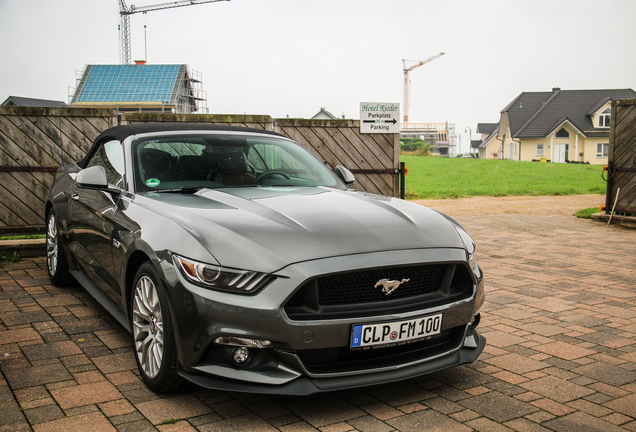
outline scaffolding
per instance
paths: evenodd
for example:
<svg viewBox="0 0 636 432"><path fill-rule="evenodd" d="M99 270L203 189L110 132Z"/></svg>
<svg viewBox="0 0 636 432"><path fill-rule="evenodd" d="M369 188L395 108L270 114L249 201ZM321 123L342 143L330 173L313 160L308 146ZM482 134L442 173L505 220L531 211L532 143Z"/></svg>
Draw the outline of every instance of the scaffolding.
<svg viewBox="0 0 636 432"><path fill-rule="evenodd" d="M418 138L433 145L431 149L431 153L445 156L450 156L454 155L454 146L455 148L454 138L450 132L448 122L441 123L401 123L400 139ZM450 124L454 129L454 124Z"/></svg>

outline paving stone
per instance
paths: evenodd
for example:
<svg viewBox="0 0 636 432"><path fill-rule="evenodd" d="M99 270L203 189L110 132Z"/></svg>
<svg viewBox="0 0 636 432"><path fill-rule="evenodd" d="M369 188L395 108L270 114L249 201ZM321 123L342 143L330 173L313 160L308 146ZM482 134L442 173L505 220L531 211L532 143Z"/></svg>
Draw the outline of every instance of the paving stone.
<svg viewBox="0 0 636 432"><path fill-rule="evenodd" d="M195 417L212 413L212 410L202 402L193 396L188 394L181 394L174 396L137 404L136 407L152 424L156 425L164 421L174 419L185 419L191 417Z"/></svg>
<svg viewBox="0 0 636 432"><path fill-rule="evenodd" d="M279 428L290 424L301 423L302 421L300 418L293 414L285 415L270 419L267 421L273 426Z"/></svg>
<svg viewBox="0 0 636 432"><path fill-rule="evenodd" d="M71 322L60 322L59 324L67 334L71 335L84 333L89 332L93 332L103 330L111 330L112 326L103 319L98 317L97 318L83 319Z"/></svg>
<svg viewBox="0 0 636 432"><path fill-rule="evenodd" d="M199 426L197 429L202 432L242 432L246 431L255 432L276 432L277 429L256 415L252 413L243 416L211 423Z"/></svg>
<svg viewBox="0 0 636 432"><path fill-rule="evenodd" d="M550 430L545 428L534 422L525 418L518 418L505 423L504 424L505 426L510 428L513 430L520 432L550 432Z"/></svg>
<svg viewBox="0 0 636 432"><path fill-rule="evenodd" d="M636 418L636 394L633 394L626 396L604 403L603 406L627 415L633 418Z"/></svg>
<svg viewBox="0 0 636 432"><path fill-rule="evenodd" d="M552 376L548 376L543 378L520 384L520 386L528 390L542 395L562 403L568 402L594 393L594 391L585 387L579 386L568 381Z"/></svg>
<svg viewBox="0 0 636 432"><path fill-rule="evenodd" d="M374 397L394 407L410 403L416 402L435 397L435 394L423 387L421 382L419 385L406 381L404 382L394 383L370 387L366 390ZM428 379L425 383L433 384L437 387L443 385L437 381Z"/></svg>
<svg viewBox="0 0 636 432"><path fill-rule="evenodd" d="M81 351L73 341L62 341L60 342L48 343L28 346L23 348L23 352L31 362L43 359L63 357L81 354Z"/></svg>
<svg viewBox="0 0 636 432"><path fill-rule="evenodd" d="M0 430L21 432L26 431L30 431L31 429L15 399L10 389L7 385L0 385Z"/></svg>
<svg viewBox="0 0 636 432"><path fill-rule="evenodd" d="M315 428L304 422L298 422L300 423L296 423L280 427L279 430L282 432L319 432L319 430Z"/></svg>
<svg viewBox="0 0 636 432"><path fill-rule="evenodd" d="M460 366L447 370L440 371L430 375L436 379L455 388L462 390L495 381L495 378L485 373L473 369L467 366Z"/></svg>
<svg viewBox="0 0 636 432"><path fill-rule="evenodd" d="M597 353L594 351L564 342L553 342L555 343L537 346L535 349L544 353L567 360L571 360L595 354Z"/></svg>
<svg viewBox="0 0 636 432"><path fill-rule="evenodd" d="M532 413L539 409L529 404L498 392L493 391L465 400L459 402L459 404L498 422L503 422Z"/></svg>
<svg viewBox="0 0 636 432"><path fill-rule="evenodd" d="M98 404L99 408L104 415L110 418L111 417L119 416L132 413L136 411L135 407L131 405L126 399L122 399Z"/></svg>
<svg viewBox="0 0 636 432"><path fill-rule="evenodd" d="M393 407L382 402L377 402L372 404L359 407L363 410L367 412L373 416L381 420L385 420L403 415L403 414L400 410L393 408Z"/></svg>
<svg viewBox="0 0 636 432"><path fill-rule="evenodd" d="M65 417L64 413L61 410L58 406L53 404L43 406L30 409L25 409L24 413L27 419L31 425L34 425L60 419Z"/></svg>
<svg viewBox="0 0 636 432"><path fill-rule="evenodd" d="M477 431L492 432L508 432L513 431L507 427L482 417L477 419L466 422L465 425L470 427Z"/></svg>
<svg viewBox="0 0 636 432"><path fill-rule="evenodd" d="M80 407L86 405L111 401L123 398L121 394L109 381L100 381L102 382L66 387L61 389L51 390L51 394L55 399L62 409L66 410L70 408Z"/></svg>
<svg viewBox="0 0 636 432"><path fill-rule="evenodd" d="M212 404L208 404L214 411L224 418L229 418L247 415L251 411L246 407L234 400L230 400L224 402Z"/></svg>
<svg viewBox="0 0 636 432"><path fill-rule="evenodd" d="M41 338L40 334L32 328L22 328L24 329L6 330L0 332L0 345L33 340L40 340Z"/></svg>
<svg viewBox="0 0 636 432"><path fill-rule="evenodd" d="M95 357L92 358L92 362L99 368L102 373L107 374L118 372L133 370L137 369L137 365L135 359L134 354L132 350L121 354L114 354L105 356Z"/></svg>
<svg viewBox="0 0 636 432"><path fill-rule="evenodd" d="M463 410L463 407L457 404L446 399L439 397L435 397L437 398L428 399L420 403L428 407L436 410L444 414L449 414L461 411Z"/></svg>
<svg viewBox="0 0 636 432"><path fill-rule="evenodd" d="M2 322L7 326L12 326L24 324L28 324L51 320L49 314L42 310L34 312L7 313L2 313Z"/></svg>
<svg viewBox="0 0 636 432"><path fill-rule="evenodd" d="M589 377L612 386L619 386L636 381L636 372L632 372L618 366L600 362L595 362L572 370L572 372Z"/></svg>
<svg viewBox="0 0 636 432"><path fill-rule="evenodd" d="M310 424L315 427L320 427L335 423L341 422L366 415L365 412L341 400L333 398L324 398L313 400L309 400L287 406L289 410Z"/></svg>
<svg viewBox="0 0 636 432"><path fill-rule="evenodd" d="M72 379L66 368L60 363L55 363L42 366L26 367L4 371L5 377L13 389L19 389L58 382L64 381Z"/></svg>
<svg viewBox="0 0 636 432"><path fill-rule="evenodd" d="M525 340L521 337L499 331L490 331L484 334L487 339L488 343L494 347L503 348L513 345L523 343Z"/></svg>
<svg viewBox="0 0 636 432"><path fill-rule="evenodd" d="M486 388L496 391L508 396L515 396L521 394L526 393L526 390L522 388L504 381L498 380L500 381L494 381L485 385Z"/></svg>
<svg viewBox="0 0 636 432"><path fill-rule="evenodd" d="M610 423L581 412L576 412L576 413L550 420L544 423L545 426L557 432L617 432L625 430L620 427Z"/></svg>
<svg viewBox="0 0 636 432"><path fill-rule="evenodd" d="M113 426L102 414L97 412L71 417L67 417L49 422L33 426L33 432L57 432L80 431L109 432L115 432L116 430Z"/></svg>
<svg viewBox="0 0 636 432"><path fill-rule="evenodd" d="M550 365L543 363L514 353L493 358L488 360L489 363L517 374L522 374L546 368Z"/></svg>
<svg viewBox="0 0 636 432"><path fill-rule="evenodd" d="M347 423L354 427L361 432L390 432L394 430L394 428L388 425L379 419L372 416L364 416L354 419L348 420Z"/></svg>
<svg viewBox="0 0 636 432"><path fill-rule="evenodd" d="M472 429L434 410L425 410L386 421L386 423L401 432L420 432L424 430L433 430L437 432L470 432Z"/></svg>
<svg viewBox="0 0 636 432"><path fill-rule="evenodd" d="M113 425L117 426L122 424L136 422L145 419L139 412L135 412L127 414L111 417L110 416L109 420Z"/></svg>
<svg viewBox="0 0 636 432"><path fill-rule="evenodd" d="M180 421L176 423L158 426L157 429L161 432L194 432L198 431L191 425L186 421Z"/></svg>
<svg viewBox="0 0 636 432"><path fill-rule="evenodd" d="M117 431L122 432L155 432L157 429L145 419L141 419L133 422L123 423L117 426Z"/></svg>

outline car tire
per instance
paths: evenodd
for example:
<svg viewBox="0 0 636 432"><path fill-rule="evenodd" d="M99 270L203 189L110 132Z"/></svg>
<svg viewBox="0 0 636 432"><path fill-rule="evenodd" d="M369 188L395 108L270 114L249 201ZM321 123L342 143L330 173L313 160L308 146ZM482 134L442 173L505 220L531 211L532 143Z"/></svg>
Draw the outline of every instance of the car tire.
<svg viewBox="0 0 636 432"><path fill-rule="evenodd" d="M183 386L184 380L178 374L178 358L170 308L165 287L161 279L150 262L146 262L140 266L135 277L134 282L130 316L134 343L135 357L142 379L151 390L162 393L176 391Z"/></svg>
<svg viewBox="0 0 636 432"><path fill-rule="evenodd" d="M68 286L72 281L72 277L70 273L68 264L64 248L62 244L56 217L54 210L52 208L47 215L46 224L46 254L48 275L53 285L60 287Z"/></svg>

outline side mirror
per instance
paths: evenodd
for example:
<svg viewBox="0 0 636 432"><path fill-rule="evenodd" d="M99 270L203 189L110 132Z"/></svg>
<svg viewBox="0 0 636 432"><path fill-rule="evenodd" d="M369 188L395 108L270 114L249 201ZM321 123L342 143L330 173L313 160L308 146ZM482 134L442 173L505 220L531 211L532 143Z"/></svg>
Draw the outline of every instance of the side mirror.
<svg viewBox="0 0 636 432"><path fill-rule="evenodd" d="M337 176L347 185L351 185L355 182L355 178L353 174L346 168L340 165L339 165L335 167L334 171Z"/></svg>
<svg viewBox="0 0 636 432"><path fill-rule="evenodd" d="M104 167L100 166L93 166L80 171L76 177L76 182L79 187L97 189L108 189L108 182L106 174Z"/></svg>

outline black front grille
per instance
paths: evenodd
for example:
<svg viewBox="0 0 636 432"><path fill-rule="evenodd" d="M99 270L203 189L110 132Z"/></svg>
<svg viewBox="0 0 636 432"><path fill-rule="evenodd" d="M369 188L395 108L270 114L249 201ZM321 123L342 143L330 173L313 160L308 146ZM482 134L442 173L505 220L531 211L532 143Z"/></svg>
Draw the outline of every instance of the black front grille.
<svg viewBox="0 0 636 432"><path fill-rule="evenodd" d="M377 269L361 272L349 273L318 278L319 304L327 306L334 305L345 305L380 302L401 299L431 293L439 289L444 273L444 265L428 265L420 266ZM381 280L393 281L401 284L388 294L386 293L394 287L392 286L385 288L380 284Z"/></svg>
<svg viewBox="0 0 636 432"><path fill-rule="evenodd" d="M432 264L424 265L379 268L324 276L308 281L285 303L285 310L290 319L301 320L346 318L397 313L434 305L469 296L472 292L473 280L466 265L458 264ZM388 281L382 286L381 280Z"/></svg>

